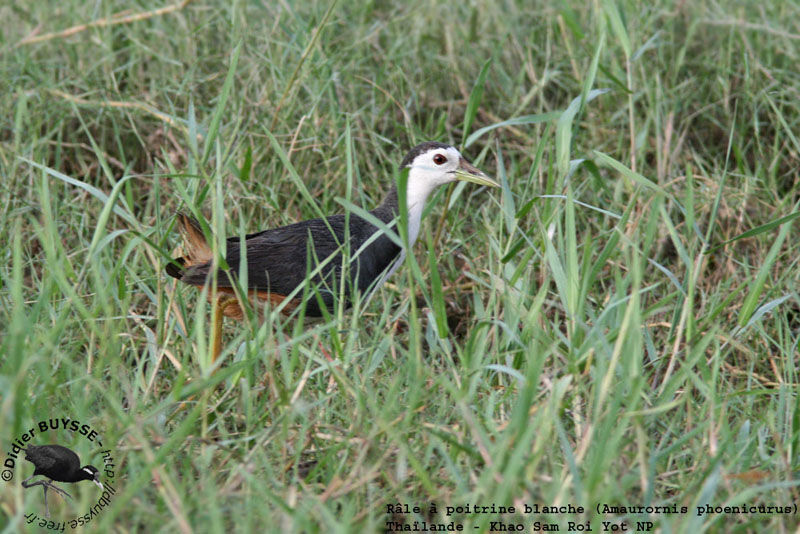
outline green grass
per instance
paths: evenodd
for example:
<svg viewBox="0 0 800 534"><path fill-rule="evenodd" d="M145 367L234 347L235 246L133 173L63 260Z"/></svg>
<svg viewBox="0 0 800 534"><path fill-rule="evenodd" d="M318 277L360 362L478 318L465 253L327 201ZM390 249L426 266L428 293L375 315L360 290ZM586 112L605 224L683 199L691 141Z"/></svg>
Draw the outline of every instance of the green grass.
<svg viewBox="0 0 800 534"><path fill-rule="evenodd" d="M634 2L408 2L192 2L181 9L32 42L21 40L124 14L144 13L166 5L156 0L4 3L0 65L0 460L5 460L13 439L42 418L65 416L93 425L114 451L117 495L85 532L380 531L387 521L460 521L468 531L485 531L493 520L554 523L589 522L596 533L610 522L653 521L660 532L790 532L799 524L796 514L696 515L696 505L800 504L800 411L798 405L800 322L798 205L800 201L800 7L790 2L668 2L653 8ZM165 259L178 243L172 216L178 208L202 213L219 239L379 202L407 148L428 139L449 141L504 185L501 190L443 189L431 198L415 254L374 297L313 326L268 313L264 322L226 323L222 361L211 366L205 298L163 276ZM0 493L0 532L22 531L26 513L44 511L40 491L23 491L18 482L31 473L31 465L21 460ZM582 505L583 514L445 516L445 506ZM69 487L75 501L49 498L54 520L89 508L97 491L86 483ZM689 514L596 513L600 505L687 506ZM69 434L50 432L46 440L75 445L88 464L100 450ZM422 506L419 514L387 515L391 502Z"/></svg>

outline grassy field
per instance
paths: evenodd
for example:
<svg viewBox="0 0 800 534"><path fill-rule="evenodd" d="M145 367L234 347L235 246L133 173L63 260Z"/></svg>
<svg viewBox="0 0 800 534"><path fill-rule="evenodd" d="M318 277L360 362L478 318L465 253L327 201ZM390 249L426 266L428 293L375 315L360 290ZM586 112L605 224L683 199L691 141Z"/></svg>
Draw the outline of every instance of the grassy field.
<svg viewBox="0 0 800 534"><path fill-rule="evenodd" d="M649 521L658 532L797 532L798 514L697 512L697 507L800 505L800 411L798 405L800 322L800 220L800 5L790 2L665 2L654 8L622 0L534 2L290 2L197 0L173 5L167 0L5 2L0 63L0 461L8 460L13 441L44 419L64 417L90 425L102 438L102 446L71 430L41 432L31 442L71 445L86 463L103 464L101 450L113 450L113 497L83 532L379 532L390 523L451 523L475 533L515 522L530 532L573 522L598 532ZM165 262L178 244L173 215L180 208L202 213L220 238L379 203L407 149L424 140L450 141L503 188L444 187L431 198L414 253L376 296L315 325L269 312L264 321L226 322L221 360L211 364L207 301L164 275ZM24 516L44 513L41 491L20 488L33 466L18 457L11 482L0 482L0 532L47 531ZM95 485L66 485L75 499L48 498L54 522L88 512L99 497ZM466 505L518 507L515 514L471 513L446 509Z"/></svg>

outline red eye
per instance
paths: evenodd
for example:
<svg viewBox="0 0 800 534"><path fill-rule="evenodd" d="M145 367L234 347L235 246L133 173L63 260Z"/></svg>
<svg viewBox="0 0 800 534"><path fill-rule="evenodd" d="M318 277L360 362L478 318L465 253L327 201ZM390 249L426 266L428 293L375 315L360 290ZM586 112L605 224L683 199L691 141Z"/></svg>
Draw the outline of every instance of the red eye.
<svg viewBox="0 0 800 534"><path fill-rule="evenodd" d="M434 163L438 165L441 165L447 162L447 158L443 155L441 154L435 154L433 158Z"/></svg>

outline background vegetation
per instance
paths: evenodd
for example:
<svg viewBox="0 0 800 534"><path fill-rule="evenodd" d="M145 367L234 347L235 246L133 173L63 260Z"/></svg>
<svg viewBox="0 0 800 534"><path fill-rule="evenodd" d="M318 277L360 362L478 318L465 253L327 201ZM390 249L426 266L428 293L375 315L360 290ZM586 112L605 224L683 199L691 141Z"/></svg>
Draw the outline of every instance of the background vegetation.
<svg viewBox="0 0 800 534"><path fill-rule="evenodd" d="M696 515L695 505L800 504L798 378L800 319L798 232L800 141L800 6L792 2L541 2L279 2L198 0L172 5L156 0L85 2L5 2L0 69L0 438L3 454L32 421L65 415L91 423L114 448L119 478L113 504L85 529L92 532L380 531L387 521L458 521L485 531L493 515L445 517L444 505L584 505L585 513L504 518L531 526L536 519L566 527L567 521L628 523L652 519L661 532L792 531L797 515ZM203 212L219 236L253 231L379 202L407 148L429 138L451 142L504 185L500 192L461 186L433 197L414 256L375 297L314 326L276 316L226 326L222 359L211 365L205 299L163 276L165 258L178 242L171 215L180 208ZM20 530L25 511L43 511L40 491L23 491L15 480L0 492L3 532ZM601 503L691 507L688 514L596 514ZM54 519L89 507L97 491L76 484L72 503L50 496ZM422 504L419 514L386 514L387 503ZM31 466L20 461L14 479L29 475ZM80 444L86 462L99 452Z"/></svg>

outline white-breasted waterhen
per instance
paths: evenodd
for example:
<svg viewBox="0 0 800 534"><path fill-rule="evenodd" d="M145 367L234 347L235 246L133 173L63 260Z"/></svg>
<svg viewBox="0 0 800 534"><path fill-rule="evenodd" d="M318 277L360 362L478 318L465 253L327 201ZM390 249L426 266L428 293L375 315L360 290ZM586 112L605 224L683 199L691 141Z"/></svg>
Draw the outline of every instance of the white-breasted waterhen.
<svg viewBox="0 0 800 534"><path fill-rule="evenodd" d="M35 468L33 475L22 481L22 486L28 488L39 485L43 487L46 516L49 517L49 510L47 502L47 489L51 488L59 494L72 498L69 493L54 485L54 481L60 482L73 483L85 480L91 480L103 490L103 486L99 479L99 470L91 465L81 466L80 459L76 453L64 446L52 444L40 446L29 445L25 450L25 459L34 464ZM49 479L28 483L29 479L42 474Z"/></svg>
<svg viewBox="0 0 800 534"><path fill-rule="evenodd" d="M306 316L317 317L322 316L322 306L331 311L336 292L332 290L341 279L342 267L342 246L346 233L344 213L321 219L314 219L247 235L244 239L248 292L257 301L268 301L275 305L279 304L303 282L309 272L317 271L310 281L318 289L306 298ZM424 204L430 193L438 186L459 180L495 187L499 185L467 161L456 148L440 142L425 142L411 149L400 164L401 169L408 168L406 192L408 244L412 246L418 236ZM363 293L377 288L402 263L405 251L376 226L354 213L349 213L349 247L353 256L368 242L348 267L350 287L344 293L349 297L353 288ZM213 267L212 251L198 222L189 215L178 213L178 223L184 242L185 255L175 258L166 267L167 274L185 283L199 287L208 283ZM238 319L243 319L243 311L236 297L234 280L240 271L241 241L237 236L227 239L225 260L230 269L218 271L217 290L220 296L215 308L212 347L214 361L219 354L222 315ZM391 188L381 204L369 212L385 225L391 225L399 216L397 185ZM301 291L298 296L285 305L283 311L290 314L303 300ZM313 265L308 265L308 258L317 258Z"/></svg>

